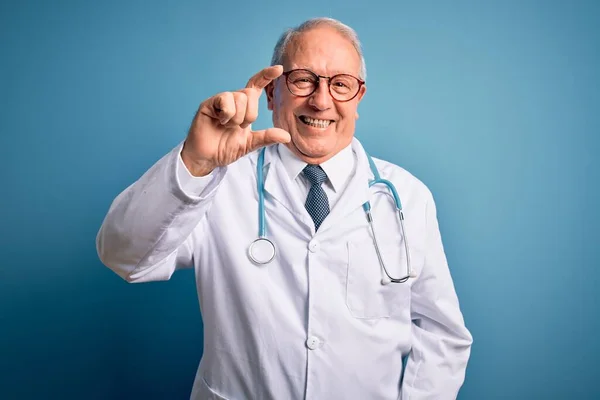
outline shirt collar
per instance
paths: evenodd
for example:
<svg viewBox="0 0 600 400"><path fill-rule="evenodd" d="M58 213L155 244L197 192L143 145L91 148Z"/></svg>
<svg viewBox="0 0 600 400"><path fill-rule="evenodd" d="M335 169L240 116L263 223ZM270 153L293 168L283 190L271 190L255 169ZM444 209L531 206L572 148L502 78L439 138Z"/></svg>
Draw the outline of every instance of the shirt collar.
<svg viewBox="0 0 600 400"><path fill-rule="evenodd" d="M331 158L320 165L327 175L328 179L332 186L335 192L340 191L345 185L353 170L355 160L351 143ZM278 144L278 150L279 156L282 163L291 180L295 181L298 176L303 170L307 164L297 156L283 144Z"/></svg>

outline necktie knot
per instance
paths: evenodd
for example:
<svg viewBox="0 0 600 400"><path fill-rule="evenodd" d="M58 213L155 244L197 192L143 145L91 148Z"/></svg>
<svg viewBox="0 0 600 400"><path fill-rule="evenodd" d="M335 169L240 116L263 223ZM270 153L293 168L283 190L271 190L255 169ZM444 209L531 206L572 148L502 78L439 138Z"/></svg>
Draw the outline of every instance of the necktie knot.
<svg viewBox="0 0 600 400"><path fill-rule="evenodd" d="M323 169L318 165L313 165L309 164L304 168L303 172L309 181L313 185L320 185L327 179L327 175Z"/></svg>

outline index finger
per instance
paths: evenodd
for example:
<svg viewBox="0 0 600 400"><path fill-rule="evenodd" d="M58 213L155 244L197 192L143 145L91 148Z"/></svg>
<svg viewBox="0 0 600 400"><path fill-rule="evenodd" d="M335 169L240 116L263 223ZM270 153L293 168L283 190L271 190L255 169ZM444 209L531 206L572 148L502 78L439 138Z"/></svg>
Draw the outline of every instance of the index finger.
<svg viewBox="0 0 600 400"><path fill-rule="evenodd" d="M250 88L262 90L271 82L275 79L279 77L283 72L283 65L276 65L265 68L250 78L245 88Z"/></svg>

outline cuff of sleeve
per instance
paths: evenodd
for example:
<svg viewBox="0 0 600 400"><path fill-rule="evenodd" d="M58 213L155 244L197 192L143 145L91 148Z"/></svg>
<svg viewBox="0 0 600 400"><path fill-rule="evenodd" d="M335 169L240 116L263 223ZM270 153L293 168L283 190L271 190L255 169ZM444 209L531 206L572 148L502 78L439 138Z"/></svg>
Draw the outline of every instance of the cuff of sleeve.
<svg viewBox="0 0 600 400"><path fill-rule="evenodd" d="M181 152L178 152L177 157L177 178L181 187L185 192L197 195L201 193L215 176L215 169L210 174L203 177L197 177L192 175L187 168L184 163L181 156Z"/></svg>
<svg viewBox="0 0 600 400"><path fill-rule="evenodd" d="M171 173L172 191L176 197L187 203L195 203L211 197L224 177L228 167L216 167L209 175L202 177L197 177L192 175L187 168L184 163L181 156L181 151L183 147L183 141L172 151L171 164L172 168L170 168Z"/></svg>

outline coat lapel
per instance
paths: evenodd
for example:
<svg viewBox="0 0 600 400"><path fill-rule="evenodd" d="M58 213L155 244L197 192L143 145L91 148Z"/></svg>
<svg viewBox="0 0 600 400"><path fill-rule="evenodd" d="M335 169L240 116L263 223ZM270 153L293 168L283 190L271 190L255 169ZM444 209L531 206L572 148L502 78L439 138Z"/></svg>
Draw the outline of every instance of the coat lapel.
<svg viewBox="0 0 600 400"><path fill-rule="evenodd" d="M277 151L277 145L268 146L265 152L264 169L264 176L265 202L274 201L279 203L291 213L297 221L314 230L314 223L306 211L303 203L299 201L297 194L297 189L294 182L292 182L282 165ZM256 161L258 157L253 157L254 165L256 167Z"/></svg>
<svg viewBox="0 0 600 400"><path fill-rule="evenodd" d="M358 208L362 208L362 205L369 200L369 179L372 179L372 176L367 158L364 149L357 139L353 139L352 148L356 158L356 167L354 176L350 180L347 186L340 196L335 206L330 213L325 219L319 229L319 233L336 226L342 220Z"/></svg>

